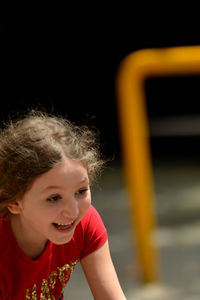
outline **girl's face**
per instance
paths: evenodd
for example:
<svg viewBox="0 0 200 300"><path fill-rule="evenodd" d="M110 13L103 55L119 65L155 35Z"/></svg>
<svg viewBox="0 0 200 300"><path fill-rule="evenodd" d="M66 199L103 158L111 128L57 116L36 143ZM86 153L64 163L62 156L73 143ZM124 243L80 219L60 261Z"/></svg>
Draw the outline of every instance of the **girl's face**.
<svg viewBox="0 0 200 300"><path fill-rule="evenodd" d="M69 242L72 238L77 225L88 210L91 203L91 198L88 175L86 169L80 161L76 161L66 158L64 160L49 171L43 174L36 179L30 189L27 191L22 199L18 200L12 205L9 208L12 213L11 216L11 225L17 240L23 241L26 246L29 244L44 247L47 241L49 240L58 245Z"/></svg>

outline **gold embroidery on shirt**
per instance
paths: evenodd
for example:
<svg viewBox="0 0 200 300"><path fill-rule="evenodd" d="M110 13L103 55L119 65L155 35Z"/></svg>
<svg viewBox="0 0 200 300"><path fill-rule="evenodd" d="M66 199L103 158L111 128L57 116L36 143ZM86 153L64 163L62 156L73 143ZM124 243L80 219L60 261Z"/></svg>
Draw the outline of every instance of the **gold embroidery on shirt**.
<svg viewBox="0 0 200 300"><path fill-rule="evenodd" d="M48 279L49 277L49 285L51 292L54 288L56 283L56 281L58 275L56 271L52 271L49 276Z"/></svg>
<svg viewBox="0 0 200 300"><path fill-rule="evenodd" d="M65 292L64 291L66 281L71 275L76 265L79 261L79 259L78 259L74 262L70 262L70 264L67 264L62 267L58 267L56 271L52 271L48 277L48 279L43 279L42 282L41 287L40 300L55 300L53 293L54 288L58 279L62 286L62 290L61 293ZM37 291L36 284L34 284L32 288L31 297L30 294L30 289L26 289L26 300L37 300Z"/></svg>
<svg viewBox="0 0 200 300"><path fill-rule="evenodd" d="M50 296L49 289L48 281L45 279L43 279L41 289L40 300L44 300L46 299L51 300ZM47 299L46 297L47 295Z"/></svg>
<svg viewBox="0 0 200 300"><path fill-rule="evenodd" d="M37 300L36 283L35 285L34 283L32 290L32 295L30 298L30 291L31 290L27 289L26 297L26 300Z"/></svg>
<svg viewBox="0 0 200 300"><path fill-rule="evenodd" d="M70 277L77 263L77 261L73 262L75 263L71 262L69 266L69 264L67 264L60 268L58 266L59 278L59 279L62 285L62 294L64 291L66 279Z"/></svg>
<svg viewBox="0 0 200 300"><path fill-rule="evenodd" d="M36 284L34 284L32 291L32 300L37 300L37 293L36 288Z"/></svg>
<svg viewBox="0 0 200 300"><path fill-rule="evenodd" d="M26 300L30 300L31 299L30 296L30 289L27 289L26 292Z"/></svg>

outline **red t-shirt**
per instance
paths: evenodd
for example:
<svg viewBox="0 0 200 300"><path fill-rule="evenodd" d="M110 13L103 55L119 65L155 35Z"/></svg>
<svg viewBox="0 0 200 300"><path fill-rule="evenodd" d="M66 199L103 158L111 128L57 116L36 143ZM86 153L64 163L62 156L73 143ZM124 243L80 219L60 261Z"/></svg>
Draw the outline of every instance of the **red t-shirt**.
<svg viewBox="0 0 200 300"><path fill-rule="evenodd" d="M104 244L107 239L107 233L103 223L98 213L92 205L89 210L77 226L73 237L71 241L63 245L56 245L49 241L43 253L37 260L33 260L26 256L23 251L19 248L11 229L10 224L8 219L1 219L0 222L0 300L19 300L62 299L62 295L65 287L75 266L80 259L94 251Z"/></svg>

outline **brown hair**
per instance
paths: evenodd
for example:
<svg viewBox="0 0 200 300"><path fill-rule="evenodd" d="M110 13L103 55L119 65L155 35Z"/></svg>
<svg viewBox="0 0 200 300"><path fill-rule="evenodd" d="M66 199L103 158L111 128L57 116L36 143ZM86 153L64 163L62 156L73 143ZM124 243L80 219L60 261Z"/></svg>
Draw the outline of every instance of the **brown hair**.
<svg viewBox="0 0 200 300"><path fill-rule="evenodd" d="M39 111L29 112L25 117L13 122L9 122L0 133L0 215L4 215L7 211L7 205L12 202L18 197L22 197L27 190L31 185L36 177L48 171L65 157L72 159L81 161L87 169L90 180L94 180L101 168L104 162L100 159L96 133L90 130L85 126L77 126L62 117L52 115Z"/></svg>

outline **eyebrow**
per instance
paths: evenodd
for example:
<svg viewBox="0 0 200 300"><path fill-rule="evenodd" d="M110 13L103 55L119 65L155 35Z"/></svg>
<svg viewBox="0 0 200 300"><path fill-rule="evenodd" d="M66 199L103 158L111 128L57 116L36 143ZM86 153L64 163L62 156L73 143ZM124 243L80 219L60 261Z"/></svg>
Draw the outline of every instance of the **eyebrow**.
<svg viewBox="0 0 200 300"><path fill-rule="evenodd" d="M55 185L51 185L46 187L45 187L42 192L45 192L46 190L55 189L63 189L63 187ZM85 183L89 184L89 180L85 177L78 183L80 184L84 184Z"/></svg>

